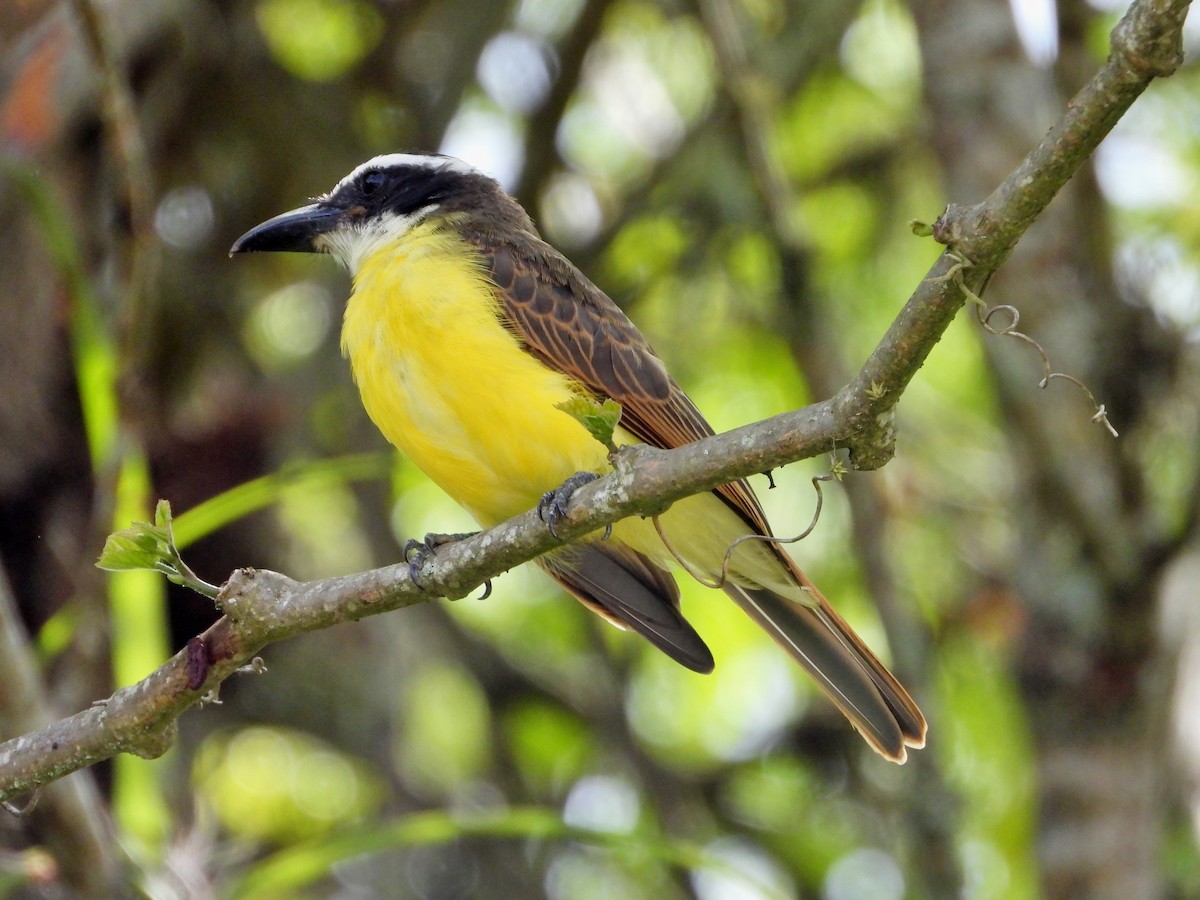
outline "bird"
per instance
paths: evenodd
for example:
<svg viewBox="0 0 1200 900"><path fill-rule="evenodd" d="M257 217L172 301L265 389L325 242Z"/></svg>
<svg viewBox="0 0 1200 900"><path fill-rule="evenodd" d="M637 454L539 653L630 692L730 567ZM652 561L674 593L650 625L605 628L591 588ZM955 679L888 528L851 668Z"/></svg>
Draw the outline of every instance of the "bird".
<svg viewBox="0 0 1200 900"><path fill-rule="evenodd" d="M384 436L486 529L537 506L550 526L571 489L611 468L608 449L569 409L571 402L615 400L621 407L614 443L672 448L713 435L712 428L620 306L542 237L524 208L491 177L460 159L433 153L391 153L370 158L315 201L261 223L237 239L229 252L325 252L348 270L353 283L342 322L341 343L367 412ZM612 623L636 633L695 673L710 673L716 664L708 646L682 613L673 562L715 583L805 669L874 750L897 764L926 742L926 719L907 691L836 611L777 541L744 540L737 544L723 573L727 550L743 535L772 535L762 507L749 483L742 479L676 502L658 518L670 549L650 520L634 516L538 557L539 566L571 595Z"/></svg>

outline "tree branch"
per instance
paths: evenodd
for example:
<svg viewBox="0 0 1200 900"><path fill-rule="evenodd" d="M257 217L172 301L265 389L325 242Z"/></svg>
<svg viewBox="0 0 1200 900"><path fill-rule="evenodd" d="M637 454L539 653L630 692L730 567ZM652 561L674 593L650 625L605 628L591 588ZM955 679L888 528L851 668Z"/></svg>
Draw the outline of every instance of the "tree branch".
<svg viewBox="0 0 1200 900"><path fill-rule="evenodd" d="M888 461L893 453L887 423L873 431L865 417L891 408L963 303L963 293L947 281L935 281L949 272L956 258L970 261L962 282L979 294L1023 234L1080 167L1154 78L1170 76L1182 62L1182 26L1191 0L1137 0L1112 31L1110 56L1103 67L1077 94L1045 137L987 199L973 206L951 204L933 225L934 238L952 249L937 261L930 276L920 285L853 381L833 399L837 418L849 417L863 434L857 468L874 468ZM864 407L858 399L874 385L884 386L896 395Z"/></svg>
<svg viewBox="0 0 1200 900"><path fill-rule="evenodd" d="M179 716L274 641L439 597L460 598L495 575L560 545L532 510L494 528L440 549L421 565L416 586L405 564L303 584L273 572L242 569L233 574L217 598L225 616L149 677L90 709L38 731L0 745L0 801L17 797L68 773L125 751L150 758L168 749ZM577 491L558 530L567 542L627 516L655 514L677 499L842 446L849 447L860 469L881 466L892 454L891 410L965 300L956 282L944 277L956 262L945 253L918 287L856 377L832 399L670 451L642 446L624 449L615 459L615 471ZM1113 32L1113 52L1105 66L1079 94L1043 141L986 201L974 207L951 207L938 221L937 236L976 264L963 275L977 290L1008 255L1018 238L1148 84L1178 67L1186 0L1137 0Z"/></svg>
<svg viewBox="0 0 1200 900"><path fill-rule="evenodd" d="M1140 0L1131 6L1110 35L1111 52L1105 66L1072 98L1062 116L1022 162L985 201L970 208L951 204L933 228L937 240L956 248L980 269L974 281L978 284L1003 262L1022 234L1074 174L1154 78L1171 76L1183 60L1182 28L1191 0Z"/></svg>

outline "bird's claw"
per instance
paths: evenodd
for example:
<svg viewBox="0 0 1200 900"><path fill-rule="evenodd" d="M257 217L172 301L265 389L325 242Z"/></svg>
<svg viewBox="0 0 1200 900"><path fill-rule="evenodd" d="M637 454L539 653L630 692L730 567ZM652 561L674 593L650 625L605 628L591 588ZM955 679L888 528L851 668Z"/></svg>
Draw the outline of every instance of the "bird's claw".
<svg viewBox="0 0 1200 900"><path fill-rule="evenodd" d="M410 580L423 592L426 588L421 584L419 576L420 570L424 563L440 546L451 543L473 536L476 532L466 533L429 533L422 539L409 539L405 544L402 551L404 560L408 565ZM487 582L484 597L490 594L490 582Z"/></svg>
<svg viewBox="0 0 1200 900"><path fill-rule="evenodd" d="M557 539L561 539L556 528L566 517L566 506L571 496L584 485L599 478L597 473L582 471L570 476L559 486L543 495L537 506L538 515L547 526L551 534Z"/></svg>

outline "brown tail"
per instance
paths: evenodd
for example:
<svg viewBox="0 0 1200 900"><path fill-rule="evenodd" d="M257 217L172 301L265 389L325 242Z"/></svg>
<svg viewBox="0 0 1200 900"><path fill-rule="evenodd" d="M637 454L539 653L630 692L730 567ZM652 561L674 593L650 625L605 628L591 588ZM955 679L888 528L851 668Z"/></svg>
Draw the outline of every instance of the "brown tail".
<svg viewBox="0 0 1200 900"><path fill-rule="evenodd" d="M927 722L911 697L784 552L774 550L806 594L807 604L767 589L726 583L724 591L814 678L822 689L876 751L899 764L905 762L908 747L924 746ZM713 670L712 653L679 611L679 593L673 577L634 549L612 542L582 542L537 560L543 569L588 607L618 625L636 631L676 661L697 672L706 673Z"/></svg>
<svg viewBox="0 0 1200 900"><path fill-rule="evenodd" d="M814 601L812 606L804 605L765 589L751 589L728 584L725 592L805 669L875 750L888 759L902 764L907 758L907 747L920 748L924 746L927 726L922 713L904 688L836 612L805 577L802 582Z"/></svg>

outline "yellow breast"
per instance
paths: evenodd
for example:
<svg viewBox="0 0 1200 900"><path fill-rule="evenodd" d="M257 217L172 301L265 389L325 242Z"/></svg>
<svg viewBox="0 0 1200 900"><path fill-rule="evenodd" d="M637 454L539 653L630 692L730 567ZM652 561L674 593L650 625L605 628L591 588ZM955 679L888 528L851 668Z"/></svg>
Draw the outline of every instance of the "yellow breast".
<svg viewBox="0 0 1200 900"><path fill-rule="evenodd" d="M554 407L577 392L572 380L531 357L500 323L494 287L473 251L452 232L425 222L366 259L354 277L354 289L345 312L342 342L368 414L388 439L486 527L532 507L542 495L576 471L606 469L606 450L575 419Z"/></svg>

